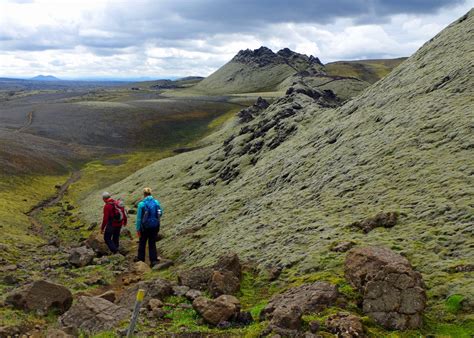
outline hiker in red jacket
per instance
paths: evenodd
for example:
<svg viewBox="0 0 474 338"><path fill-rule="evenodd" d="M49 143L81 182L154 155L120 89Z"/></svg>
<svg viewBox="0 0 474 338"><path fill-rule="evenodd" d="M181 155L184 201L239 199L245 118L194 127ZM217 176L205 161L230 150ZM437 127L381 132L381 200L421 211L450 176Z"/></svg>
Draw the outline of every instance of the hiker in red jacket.
<svg viewBox="0 0 474 338"><path fill-rule="evenodd" d="M103 219L101 227L101 233L104 234L104 240L110 250L114 254L118 252L119 248L119 239L120 235L121 227L127 225L127 217L123 203L119 200L117 201L111 198L110 194L108 192L104 192L102 195L103 200L105 204L103 210Z"/></svg>

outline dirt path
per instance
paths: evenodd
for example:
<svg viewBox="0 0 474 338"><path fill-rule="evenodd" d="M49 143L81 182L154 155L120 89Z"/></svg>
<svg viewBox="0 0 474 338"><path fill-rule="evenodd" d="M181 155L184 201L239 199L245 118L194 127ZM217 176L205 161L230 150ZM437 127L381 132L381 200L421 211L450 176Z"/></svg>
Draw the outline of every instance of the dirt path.
<svg viewBox="0 0 474 338"><path fill-rule="evenodd" d="M32 124L33 123L34 111L32 111L28 113L26 118L27 118L26 122L25 123L22 127L15 131L18 133L22 132L29 128Z"/></svg>
<svg viewBox="0 0 474 338"><path fill-rule="evenodd" d="M39 235L44 235L44 225L39 221L37 217L40 212L45 208L50 207L61 201L68 189L70 185L79 180L81 176L80 171L74 171L71 175L69 179L58 188L56 194L46 199L41 201L37 204L25 214L29 217L32 229Z"/></svg>

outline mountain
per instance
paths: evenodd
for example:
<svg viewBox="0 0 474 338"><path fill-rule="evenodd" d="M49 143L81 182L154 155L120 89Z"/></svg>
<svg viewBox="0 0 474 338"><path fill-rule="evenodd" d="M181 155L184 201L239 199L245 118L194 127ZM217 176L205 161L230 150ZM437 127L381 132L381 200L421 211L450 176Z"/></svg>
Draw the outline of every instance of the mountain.
<svg viewBox="0 0 474 338"><path fill-rule="evenodd" d="M274 91L278 90L278 85L290 76L297 72L311 70L316 73L322 73L323 67L319 59L294 52L286 48L275 53L267 47L260 47L259 49L253 50L242 50L229 62L195 86L194 89L203 92L221 94L253 92L259 92Z"/></svg>
<svg viewBox="0 0 474 338"><path fill-rule="evenodd" d="M406 257L423 278L427 286L428 301L426 333L449 328L453 325L471 325L474 306L474 285L471 267L474 257L472 232L474 220L473 191L473 144L474 51L472 45L474 14L472 9L468 14L444 29L389 74L352 100L342 105L332 93L312 88L302 82L291 85L286 94L269 105L260 100L252 107L242 111L222 131L207 138L200 149L159 161L106 189L114 195L123 196L130 205L136 204L143 187L150 185L165 207L165 217L162 223L164 238L160 243L164 256L174 257L181 266L210 266L221 253L235 251L245 260L253 262L262 274L272 269L281 270L280 282L292 286L311 281L326 280L344 287L344 260L347 254L330 249L344 243L388 247ZM317 71L323 67L317 60L295 55L298 62L290 63L286 53L275 53L262 47L256 51L244 51L221 69L196 86L217 91L217 83L236 93L247 80L253 90L272 89L294 71L310 66ZM354 226L381 212L399 216L389 229L382 227L366 233ZM81 210L91 223L98 218L101 207L100 190L83 201ZM452 310L453 296L456 295L456 309ZM347 305L346 310L357 309L357 305ZM262 69L257 76L251 72L256 69ZM467 336L473 331L461 331Z"/></svg>
<svg viewBox="0 0 474 338"><path fill-rule="evenodd" d="M372 84L389 74L394 68L407 59L408 58L402 57L401 58L389 59L360 60L350 61L340 61L324 64L328 75L336 76L353 77Z"/></svg>
<svg viewBox="0 0 474 338"><path fill-rule="evenodd" d="M41 81L61 81L61 80L51 75L39 75L30 79L30 80Z"/></svg>
<svg viewBox="0 0 474 338"><path fill-rule="evenodd" d="M366 60L360 61L338 62L323 65L318 58L297 53L286 48L275 53L267 47L261 47L255 50L242 50L229 62L212 74L191 88L194 92L213 95L266 92L276 96L283 94L293 83L302 81L311 87L323 90L331 90L344 100L354 97L377 80L388 74L395 66L402 62L403 58L391 60Z"/></svg>

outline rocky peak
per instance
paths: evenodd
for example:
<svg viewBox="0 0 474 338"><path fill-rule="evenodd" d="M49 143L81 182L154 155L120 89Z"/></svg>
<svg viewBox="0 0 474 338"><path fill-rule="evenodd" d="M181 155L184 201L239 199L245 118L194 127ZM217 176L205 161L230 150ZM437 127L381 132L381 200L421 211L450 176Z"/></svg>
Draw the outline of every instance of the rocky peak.
<svg viewBox="0 0 474 338"><path fill-rule="evenodd" d="M247 49L239 51L239 53L231 60L240 63L249 64L254 63L260 66L264 66L271 63L281 63L283 62L278 62L279 60L278 56L270 49L263 46L259 48L254 50Z"/></svg>
<svg viewBox="0 0 474 338"><path fill-rule="evenodd" d="M309 56L295 52L287 48L282 49L275 53L269 48L263 46L254 50L247 49L239 51L239 52L231 61L247 64L255 64L261 67L271 64L287 64L299 71L310 67L314 65L318 65L322 66L322 64L318 58L313 56Z"/></svg>

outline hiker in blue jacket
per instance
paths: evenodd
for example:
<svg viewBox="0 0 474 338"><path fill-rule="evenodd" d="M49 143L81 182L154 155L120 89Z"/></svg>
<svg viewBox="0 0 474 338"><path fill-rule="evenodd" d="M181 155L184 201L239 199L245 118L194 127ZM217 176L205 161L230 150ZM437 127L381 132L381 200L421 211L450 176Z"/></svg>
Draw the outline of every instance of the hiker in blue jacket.
<svg viewBox="0 0 474 338"><path fill-rule="evenodd" d="M157 235L160 229L160 218L163 212L163 210L158 200L154 199L151 188L144 188L143 192L144 198L138 205L136 221L136 229L139 239L139 243L137 260L145 262L145 255L147 242L148 242L150 265L153 266L158 263L156 244Z"/></svg>

